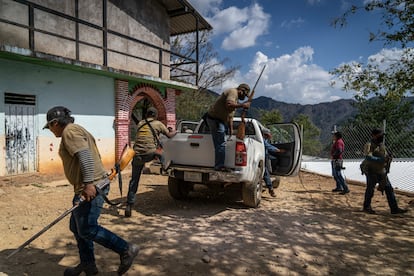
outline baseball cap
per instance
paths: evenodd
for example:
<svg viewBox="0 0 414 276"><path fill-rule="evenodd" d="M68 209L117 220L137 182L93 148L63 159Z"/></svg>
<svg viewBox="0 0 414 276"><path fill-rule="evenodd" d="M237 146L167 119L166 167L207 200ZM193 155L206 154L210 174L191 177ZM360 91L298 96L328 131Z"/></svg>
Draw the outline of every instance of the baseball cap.
<svg viewBox="0 0 414 276"><path fill-rule="evenodd" d="M271 135L271 133L270 129L266 128L263 128L262 131L263 135Z"/></svg>
<svg viewBox="0 0 414 276"><path fill-rule="evenodd" d="M156 118L158 117L158 112L156 108L154 107L149 107L147 110L146 114L147 118L148 116Z"/></svg>
<svg viewBox="0 0 414 276"><path fill-rule="evenodd" d="M238 89L242 90L244 95L247 96L249 94L250 90L250 88L248 84L244 83L243 83L239 85L237 89Z"/></svg>
<svg viewBox="0 0 414 276"><path fill-rule="evenodd" d="M56 106L48 110L46 117L47 117L47 122L43 128L44 129L48 129L49 127L49 123L50 123L55 120L62 118L65 118L70 117L71 113L71 112L68 108L61 106Z"/></svg>

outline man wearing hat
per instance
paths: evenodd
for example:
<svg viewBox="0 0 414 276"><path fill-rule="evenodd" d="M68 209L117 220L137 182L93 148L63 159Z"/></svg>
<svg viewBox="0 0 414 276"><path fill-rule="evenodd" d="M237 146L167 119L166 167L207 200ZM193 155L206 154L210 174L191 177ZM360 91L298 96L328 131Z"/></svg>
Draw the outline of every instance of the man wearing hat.
<svg viewBox="0 0 414 276"><path fill-rule="evenodd" d="M146 118L140 121L137 126L137 131L134 146L135 155L132 162L132 174L128 189L127 200L127 204L125 212L125 217L130 217L132 213L132 208L135 202L135 196L137 192L140 178L145 163L153 160L157 157L161 162L163 157L162 154L157 152L157 148L161 147L158 135L163 134L169 138L175 136L177 132L173 130L169 130L162 122L157 120L158 116L157 108L151 107L146 110L145 116Z"/></svg>
<svg viewBox="0 0 414 276"><path fill-rule="evenodd" d="M269 128L263 128L262 131L263 136L264 140L265 154L265 168L263 178L264 181L269 193L272 197L276 197L271 179L270 174L272 170L272 160L276 160L277 159L276 155L285 151L284 149L280 149L271 144L272 134Z"/></svg>
<svg viewBox="0 0 414 276"><path fill-rule="evenodd" d="M73 205L80 204L72 213L70 219L70 229L73 233L77 242L78 250L80 258L80 264L75 267L64 270L64 276L79 275L83 272L87 275L93 275L99 273L95 263L94 248L94 242L112 250L120 255L120 264L118 270L118 275L125 274L130 267L139 250L138 246L130 243L98 224L98 220L104 200L103 196L97 192L95 185L104 181L107 175L101 160L100 155L93 136L85 129L81 125L75 124L70 110L62 106L57 106L50 109L47 113L47 122L43 129L48 129L57 137L61 137L61 141L59 149L59 154L62 160L65 175L74 188ZM107 194L109 190L109 184L102 192ZM85 201L80 202L81 196Z"/></svg>
<svg viewBox="0 0 414 276"><path fill-rule="evenodd" d="M395 197L394 190L387 175L388 171L387 162L391 162L390 157L384 144L384 132L380 129L373 129L371 133L371 141L365 144L364 151L366 167L364 172L366 175L366 180L367 184L364 198L363 211L370 214L375 214L375 212L371 206L371 201L374 194L375 187L377 183L379 184L384 183L382 188L386 195L391 214L399 214L407 212L407 210L399 208Z"/></svg>
<svg viewBox="0 0 414 276"><path fill-rule="evenodd" d="M233 127L233 119L235 111L238 108L248 109L250 106L250 102L239 103L239 100L244 100L250 91L249 85L242 83L236 88L231 88L224 91L210 108L204 117L212 135L215 151L215 170L221 171L225 171L227 170L224 165L225 159L225 137L227 130L229 135L232 135Z"/></svg>

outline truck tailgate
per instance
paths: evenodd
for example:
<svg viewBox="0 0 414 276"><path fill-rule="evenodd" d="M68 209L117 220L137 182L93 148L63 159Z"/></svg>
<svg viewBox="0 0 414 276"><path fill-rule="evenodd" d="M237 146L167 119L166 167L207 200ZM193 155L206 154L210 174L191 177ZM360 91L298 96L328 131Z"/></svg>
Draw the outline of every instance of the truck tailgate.
<svg viewBox="0 0 414 276"><path fill-rule="evenodd" d="M173 164L206 167L214 167L215 157L214 145L212 139L211 134L195 134L179 133L170 139L163 140L164 154L165 162L171 161ZM227 141L225 166L229 168L234 168L235 144L235 137L232 137L232 141Z"/></svg>

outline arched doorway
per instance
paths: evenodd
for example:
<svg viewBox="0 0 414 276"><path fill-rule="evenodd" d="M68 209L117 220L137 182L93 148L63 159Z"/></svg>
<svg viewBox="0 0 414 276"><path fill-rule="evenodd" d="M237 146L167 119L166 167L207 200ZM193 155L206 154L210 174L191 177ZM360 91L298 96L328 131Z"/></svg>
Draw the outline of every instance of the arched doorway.
<svg viewBox="0 0 414 276"><path fill-rule="evenodd" d="M115 150L116 160L118 160L122 153L122 151L126 144L130 145L133 141L131 135L131 125L137 124L134 122L142 119L142 115L148 107L153 106L158 110L158 120L167 125L173 121L175 125L175 91L173 90L166 89L167 93L166 100L161 96L161 92L155 87L149 84L142 83L130 88L128 86L128 81L118 80L116 82L116 104L115 127ZM168 111L166 106L168 105L171 110Z"/></svg>

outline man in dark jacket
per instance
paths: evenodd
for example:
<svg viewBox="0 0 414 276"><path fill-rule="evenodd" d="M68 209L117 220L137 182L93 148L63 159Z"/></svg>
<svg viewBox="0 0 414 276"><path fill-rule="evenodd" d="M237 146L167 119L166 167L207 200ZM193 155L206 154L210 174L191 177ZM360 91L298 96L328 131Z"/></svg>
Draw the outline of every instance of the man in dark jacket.
<svg viewBox="0 0 414 276"><path fill-rule="evenodd" d="M384 188L391 214L398 214L407 212L407 210L399 208L397 203L392 185L387 175L386 168L387 161L390 157L384 144L384 132L380 129L373 129L371 133L371 141L365 144L364 149L366 168L364 172L366 174L367 184L364 198L363 211L370 214L375 214L375 212L371 206L371 201L374 194L375 187L377 183L385 182L383 189Z"/></svg>

